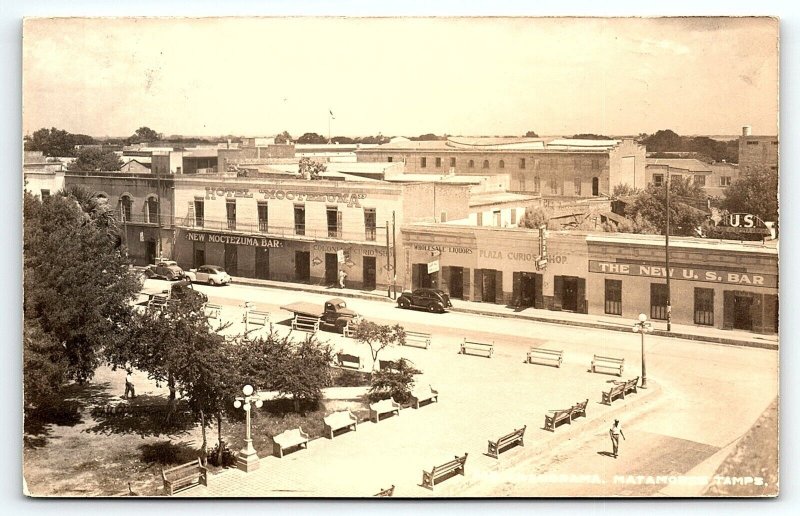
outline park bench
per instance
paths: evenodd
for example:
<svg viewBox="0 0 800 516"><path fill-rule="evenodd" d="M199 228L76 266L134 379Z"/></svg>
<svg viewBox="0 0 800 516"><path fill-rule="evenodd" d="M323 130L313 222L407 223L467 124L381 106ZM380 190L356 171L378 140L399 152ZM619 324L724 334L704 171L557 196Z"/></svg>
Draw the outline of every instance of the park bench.
<svg viewBox="0 0 800 516"><path fill-rule="evenodd" d="M634 378L625 382L625 386L624 390L625 394L638 393L638 386L639 378L638 376Z"/></svg>
<svg viewBox="0 0 800 516"><path fill-rule="evenodd" d="M319 331L319 318L301 315L297 314L293 320L291 324L292 330L297 330L315 333Z"/></svg>
<svg viewBox="0 0 800 516"><path fill-rule="evenodd" d="M616 383L606 392L602 392L602 402L610 406L614 399L619 398L624 399L625 395L625 389L626 383L622 382L620 383Z"/></svg>
<svg viewBox="0 0 800 516"><path fill-rule="evenodd" d="M204 312L205 316L209 319L215 319L219 320L221 317L221 306L214 304L208 304L208 303L204 305Z"/></svg>
<svg viewBox="0 0 800 516"><path fill-rule="evenodd" d="M563 351L532 347L528 350L526 362L530 364L537 363L548 365L553 365L560 368L562 363Z"/></svg>
<svg viewBox="0 0 800 516"><path fill-rule="evenodd" d="M464 475L465 465L468 454L466 453L461 457L455 456L454 459L438 466L434 466L430 472L423 471L422 486L432 490L438 480L449 478L457 474Z"/></svg>
<svg viewBox="0 0 800 516"><path fill-rule="evenodd" d="M358 419L349 409L332 413L323 418L325 431L328 432L329 438L333 440L334 432L338 430L352 427L353 431L357 430Z"/></svg>
<svg viewBox="0 0 800 516"><path fill-rule="evenodd" d="M273 454L277 455L281 459L284 454L284 450L295 447L306 448L309 440L309 435L303 431L301 427L294 429L289 429L273 437Z"/></svg>
<svg viewBox="0 0 800 516"><path fill-rule="evenodd" d="M617 376L621 376L624 368L624 358L617 358L595 355L593 355L590 369L592 373L597 372L597 368L617 370L616 371Z"/></svg>
<svg viewBox="0 0 800 516"><path fill-rule="evenodd" d="M153 295L148 302L148 308L162 308L166 306L168 300L167 295Z"/></svg>
<svg viewBox="0 0 800 516"><path fill-rule="evenodd" d="M554 431L556 426L566 421L568 425L571 424L572 418L573 407L567 408L569 409L553 410L548 411L553 415L545 415L545 419L544 428L550 431Z"/></svg>
<svg viewBox="0 0 800 516"><path fill-rule="evenodd" d="M336 361L338 366L346 368L354 369L358 370L363 369L364 365L362 364L360 356L339 352L336 356Z"/></svg>
<svg viewBox="0 0 800 516"><path fill-rule="evenodd" d="M571 407L571 419L575 420L574 419L581 416L586 417L586 410L588 403L588 398L583 402L579 402Z"/></svg>
<svg viewBox="0 0 800 516"><path fill-rule="evenodd" d="M344 326L342 330L342 334L343 336L348 338L352 338L355 330L355 324L351 325L351 321Z"/></svg>
<svg viewBox="0 0 800 516"><path fill-rule="evenodd" d="M253 310L248 310L245 314L245 329L246 331L250 330L250 326L258 327L263 328L269 325L270 319L270 314L269 312Z"/></svg>
<svg viewBox="0 0 800 516"><path fill-rule="evenodd" d="M461 345L460 352L462 354L485 354L487 358L491 358L493 351L493 344L482 343L471 341L469 341L465 338Z"/></svg>
<svg viewBox="0 0 800 516"><path fill-rule="evenodd" d="M404 345L408 346L417 347L428 349L431 343L431 334L427 333L411 331L405 331L406 336Z"/></svg>
<svg viewBox="0 0 800 516"><path fill-rule="evenodd" d="M429 384L427 387L415 387L411 392L411 397L414 404L415 409L419 409L421 401L422 402L428 401L433 402L438 402L438 391L432 388Z"/></svg>
<svg viewBox="0 0 800 516"><path fill-rule="evenodd" d="M202 485L207 486L207 468L203 466L199 458L194 461L171 468L167 469L162 469L162 477L165 491L171 496L178 490L198 485Z"/></svg>
<svg viewBox="0 0 800 516"><path fill-rule="evenodd" d="M400 411L400 406L393 398L389 398L370 404L370 418L373 422L378 423L380 419L380 414L389 414L396 412L399 417Z"/></svg>
<svg viewBox="0 0 800 516"><path fill-rule="evenodd" d="M520 446L524 446L524 433L527 425L523 426L523 427L501 437L495 441L488 440L488 449L487 453L491 456L497 459L500 453L514 445L519 444Z"/></svg>
<svg viewBox="0 0 800 516"><path fill-rule="evenodd" d="M378 493L373 496L375 497L392 497L394 492L395 486L393 485L389 488L380 490Z"/></svg>

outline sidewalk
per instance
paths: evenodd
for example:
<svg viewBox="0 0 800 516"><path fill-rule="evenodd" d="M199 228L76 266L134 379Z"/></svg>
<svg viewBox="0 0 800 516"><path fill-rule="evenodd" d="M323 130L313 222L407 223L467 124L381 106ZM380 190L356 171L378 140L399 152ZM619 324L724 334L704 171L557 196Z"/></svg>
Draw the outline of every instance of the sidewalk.
<svg viewBox="0 0 800 516"><path fill-rule="evenodd" d="M634 321L623 317L546 310L530 308L520 309L503 305L459 300L452 300L454 312L523 319L531 321L625 332L631 332ZM654 322L654 329L651 335L715 343L778 350L778 335L764 335L751 332L694 326L681 324L672 324L672 331L666 332L666 322ZM395 303L388 295L386 291L367 291L351 289L343 289L318 285L304 284L239 277L233 277L234 284L266 287L286 290L301 291L340 297L364 299Z"/></svg>

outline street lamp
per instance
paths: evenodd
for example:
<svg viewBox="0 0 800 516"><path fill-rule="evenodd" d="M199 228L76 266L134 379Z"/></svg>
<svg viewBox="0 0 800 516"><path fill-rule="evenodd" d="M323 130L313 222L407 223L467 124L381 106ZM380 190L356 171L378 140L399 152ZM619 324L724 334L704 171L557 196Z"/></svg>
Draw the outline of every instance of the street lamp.
<svg viewBox="0 0 800 516"><path fill-rule="evenodd" d="M633 327L633 332L638 332L641 336L641 363L642 379L641 388L646 389L647 385L644 337L645 333L648 333L652 331L653 327L652 323L648 322L646 314L640 313L638 317L638 322L635 323Z"/></svg>
<svg viewBox="0 0 800 516"><path fill-rule="evenodd" d="M260 409L263 404L262 400L252 395L254 391L253 387L248 384L242 388L244 396L235 398L234 404L235 408L243 408L246 414L246 436L245 445L239 452L237 459L237 467L241 470L247 473L258 469L259 463L259 458L255 449L252 444L251 431L251 420L250 416L251 402L255 399L255 406Z"/></svg>

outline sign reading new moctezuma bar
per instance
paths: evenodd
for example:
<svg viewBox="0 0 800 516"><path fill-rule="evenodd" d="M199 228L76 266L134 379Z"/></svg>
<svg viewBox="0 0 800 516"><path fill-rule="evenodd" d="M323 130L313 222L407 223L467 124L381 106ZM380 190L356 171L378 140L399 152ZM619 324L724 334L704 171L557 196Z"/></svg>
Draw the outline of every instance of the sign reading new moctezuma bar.
<svg viewBox="0 0 800 516"><path fill-rule="evenodd" d="M320 202L346 204L349 207L361 207L359 200L367 198L365 193L327 192L309 192L297 190L271 189L259 189L258 193L262 194L264 200L286 200L304 202ZM205 199L212 200L219 198L254 198L254 193L245 188L213 187L205 187Z"/></svg>
<svg viewBox="0 0 800 516"><path fill-rule="evenodd" d="M283 241L272 238L245 236L241 236L221 234L190 232L187 233L187 240L198 242L204 242L252 246L259 247L278 248L283 247Z"/></svg>
<svg viewBox="0 0 800 516"><path fill-rule="evenodd" d="M755 273L684 267L670 267L670 279L729 284L777 288L777 275L771 275ZM659 278L666 278L666 267L661 266L611 262L589 260L589 272Z"/></svg>

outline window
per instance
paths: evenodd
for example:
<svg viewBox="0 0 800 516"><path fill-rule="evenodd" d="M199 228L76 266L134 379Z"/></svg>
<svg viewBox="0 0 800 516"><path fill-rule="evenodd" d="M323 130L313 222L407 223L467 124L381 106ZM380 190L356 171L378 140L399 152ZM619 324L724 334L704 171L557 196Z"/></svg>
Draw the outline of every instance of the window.
<svg viewBox="0 0 800 516"><path fill-rule="evenodd" d="M576 196L580 196L581 194L581 178L579 177L575 177L574 180L574 191Z"/></svg>
<svg viewBox="0 0 800 516"><path fill-rule="evenodd" d="M341 222L342 224L341 213L336 206L329 206L326 208L328 237L331 238L341 238L341 229L342 231Z"/></svg>
<svg viewBox="0 0 800 516"><path fill-rule="evenodd" d="M147 209L146 213L147 217L147 223L155 224L159 222L159 211L158 200L154 197L150 197L147 201Z"/></svg>
<svg viewBox="0 0 800 516"><path fill-rule="evenodd" d="M456 165L456 159L455 157L451 157L450 160L450 167L455 167Z"/></svg>
<svg viewBox="0 0 800 516"><path fill-rule="evenodd" d="M364 211L365 235L365 239L368 241L376 241L376 208L365 208Z"/></svg>
<svg viewBox="0 0 800 516"><path fill-rule="evenodd" d="M482 212L478 212L477 215L477 226L482 226L483 224L483 214Z"/></svg>
<svg viewBox="0 0 800 516"><path fill-rule="evenodd" d="M519 168L521 169L525 169L526 167L526 162L525 158L520 158L519 163Z"/></svg>
<svg viewBox="0 0 800 516"><path fill-rule="evenodd" d="M660 187L664 185L664 175L662 174L653 174L653 183L655 187Z"/></svg>
<svg viewBox="0 0 800 516"><path fill-rule="evenodd" d="M122 221L125 222L131 221L132 201L129 196L123 196L120 200L121 211ZM43 198L44 196L44 189L43 191Z"/></svg>
<svg viewBox="0 0 800 516"><path fill-rule="evenodd" d="M512 208L510 212L510 224L512 225L516 225L517 223L517 212L516 208Z"/></svg>
<svg viewBox="0 0 800 516"><path fill-rule="evenodd" d="M605 314L622 315L621 305L622 297L622 280L617 280L605 279Z"/></svg>
<svg viewBox="0 0 800 516"><path fill-rule="evenodd" d="M301 204L295 204L294 207L294 215L295 235L305 235L305 206Z"/></svg>
<svg viewBox="0 0 800 516"><path fill-rule="evenodd" d="M268 232L268 226L269 228L268 219L268 204L265 202L259 202L257 207L258 213L258 217L259 231Z"/></svg>
<svg viewBox="0 0 800 516"><path fill-rule="evenodd" d="M521 175L519 178L519 190L521 191L525 191L526 189L526 179L524 175Z"/></svg>
<svg viewBox="0 0 800 516"><path fill-rule="evenodd" d="M706 183L706 179L704 175L699 175L699 174L694 176L694 184L701 187L704 187Z"/></svg>
<svg viewBox="0 0 800 516"><path fill-rule="evenodd" d="M50 197L50 190L48 189L41 189L41 196L42 200L44 200Z"/></svg>
<svg viewBox="0 0 800 516"><path fill-rule="evenodd" d="M731 185L731 176L721 176L720 179L720 186L726 187Z"/></svg>
<svg viewBox="0 0 800 516"><path fill-rule="evenodd" d="M493 213L493 224L495 227L499 227L503 224L501 222L502 218L502 215L500 210L494 210Z"/></svg>
<svg viewBox="0 0 800 516"><path fill-rule="evenodd" d="M231 230L236 230L236 199L226 200L226 208L227 228Z"/></svg>
<svg viewBox="0 0 800 516"><path fill-rule="evenodd" d="M425 157L421 157L420 160L420 167L422 168L426 168L427 162L427 158Z"/></svg>
<svg viewBox="0 0 800 516"><path fill-rule="evenodd" d="M558 184L557 179L553 178L549 180L549 185L551 194L555 195L558 194Z"/></svg>
<svg viewBox="0 0 800 516"><path fill-rule="evenodd" d="M195 199L194 203L195 219L195 226L200 227L204 227L204 201Z"/></svg>
<svg viewBox="0 0 800 516"><path fill-rule="evenodd" d="M534 179L534 184L533 189L534 187L534 193L540 193L540 178L539 176L535 176Z"/></svg>
<svg viewBox="0 0 800 516"><path fill-rule="evenodd" d="M751 141L753 140L745 142L748 145L757 145L760 143L757 141Z"/></svg>
<svg viewBox="0 0 800 516"><path fill-rule="evenodd" d="M442 160L440 157L436 157L435 160L435 167L437 168L441 168L442 164Z"/></svg>
<svg viewBox="0 0 800 516"><path fill-rule="evenodd" d="M650 292L651 304L650 315L651 319L660 320L666 320L667 316L667 291L666 284L659 284L653 283L651 285Z"/></svg>
<svg viewBox="0 0 800 516"><path fill-rule="evenodd" d="M474 168L474 160L469 160L468 164L468 168Z"/></svg>
<svg viewBox="0 0 800 516"><path fill-rule="evenodd" d="M505 167L505 165L504 160L500 160L498 165L500 169L504 169Z"/></svg>
<svg viewBox="0 0 800 516"><path fill-rule="evenodd" d="M442 211L440 215L440 222L445 223L443 222L447 222L447 213L446 211Z"/></svg>
<svg viewBox="0 0 800 516"><path fill-rule="evenodd" d="M387 159L388 162L391 163L393 162L393 157L391 156L390 155Z"/></svg>
<svg viewBox="0 0 800 516"><path fill-rule="evenodd" d="M484 169L488 169L489 167L489 161L484 159L482 167Z"/></svg>
<svg viewBox="0 0 800 516"><path fill-rule="evenodd" d="M707 288L694 288L694 323L700 325L714 326L714 290Z"/></svg>

